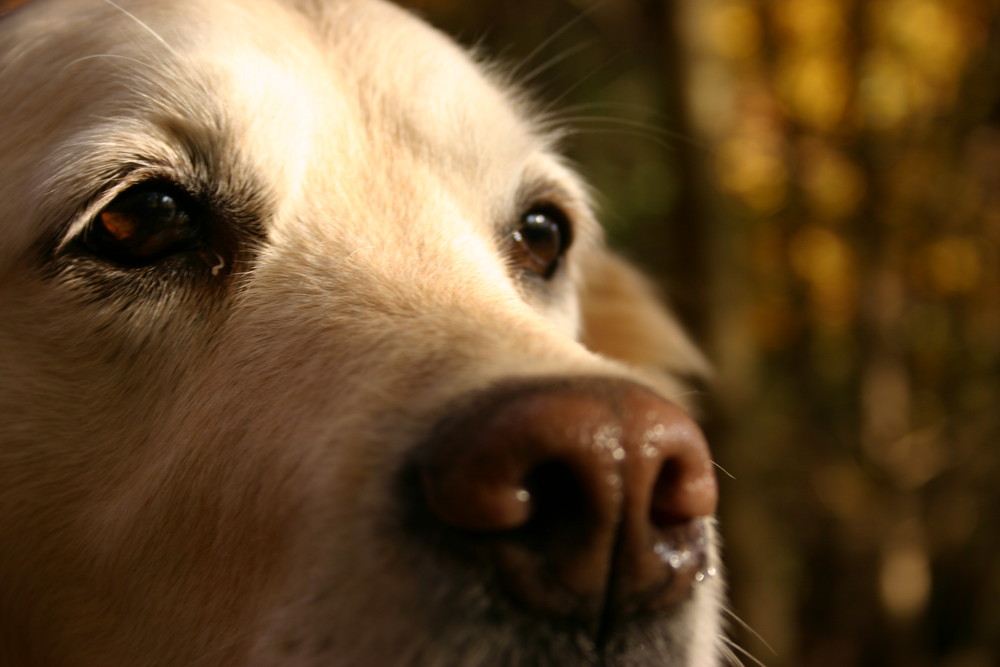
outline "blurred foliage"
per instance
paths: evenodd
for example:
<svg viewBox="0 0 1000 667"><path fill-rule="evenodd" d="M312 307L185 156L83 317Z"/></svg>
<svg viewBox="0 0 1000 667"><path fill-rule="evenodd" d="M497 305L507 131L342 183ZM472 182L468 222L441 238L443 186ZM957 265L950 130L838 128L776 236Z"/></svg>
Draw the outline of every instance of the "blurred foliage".
<svg viewBox="0 0 1000 667"><path fill-rule="evenodd" d="M567 147L601 194L611 238L659 278L689 324L706 340L719 369L708 428L723 469L721 515L735 612L771 646L734 622L732 635L769 667L907 666L994 667L1000 664L1000 249L1000 10L992 0L512 0L490 3L410 0L436 23L502 59L528 79L529 88L576 130Z"/></svg>

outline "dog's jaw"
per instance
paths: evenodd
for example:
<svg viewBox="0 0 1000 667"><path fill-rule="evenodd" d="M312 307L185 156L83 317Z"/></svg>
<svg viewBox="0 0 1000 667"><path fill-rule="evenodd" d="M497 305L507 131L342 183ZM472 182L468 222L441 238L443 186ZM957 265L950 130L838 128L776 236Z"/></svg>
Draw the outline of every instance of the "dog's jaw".
<svg viewBox="0 0 1000 667"><path fill-rule="evenodd" d="M0 247L0 379L0 424L0 543L18 545L0 552L0 619L0 661L5 664L328 665L674 665L708 667L717 663L721 576L706 576L689 601L620 633L602 649L559 622L524 615L476 568L449 562L404 524L407 509L392 482L444 403L504 379L581 374L637 378L637 373L580 346L579 267L604 255L582 185L552 151L552 138L529 120L527 106L473 64L456 46L409 15L377 0L314 2L49 1L21 10L0 23L0 100L0 124L19 130L0 136L0 193L5 241ZM216 272L194 271L195 277L109 268L73 250L72 240L130 178L175 181L232 218L235 251ZM545 287L514 277L502 250L507 225L533 197L557 201L575 216L573 263ZM720 569L712 527L706 574Z"/></svg>

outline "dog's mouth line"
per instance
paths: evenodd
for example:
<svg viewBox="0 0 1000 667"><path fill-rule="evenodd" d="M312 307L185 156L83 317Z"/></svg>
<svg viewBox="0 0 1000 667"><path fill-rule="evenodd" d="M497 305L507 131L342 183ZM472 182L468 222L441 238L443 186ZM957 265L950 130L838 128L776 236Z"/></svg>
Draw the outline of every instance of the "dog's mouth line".
<svg viewBox="0 0 1000 667"><path fill-rule="evenodd" d="M597 656L606 656L619 636L622 620L634 617L669 615L691 600L699 586L715 577L718 572L705 548L706 527L703 519L685 526L666 531L659 537L653 549L656 558L662 562L663 578L658 584L633 599L622 599L617 591L625 574L621 564L626 541L623 522L619 520L614 538L601 602L590 634ZM677 577L689 579L689 585L678 584ZM678 539L675 531L686 535L688 541Z"/></svg>
<svg viewBox="0 0 1000 667"><path fill-rule="evenodd" d="M608 570L605 579L604 593L598 616L593 638L595 649L599 656L604 654L612 633L614 622L617 616L615 608L614 591L619 569L616 565L622 549L624 524L620 516L616 529L615 537L612 544Z"/></svg>

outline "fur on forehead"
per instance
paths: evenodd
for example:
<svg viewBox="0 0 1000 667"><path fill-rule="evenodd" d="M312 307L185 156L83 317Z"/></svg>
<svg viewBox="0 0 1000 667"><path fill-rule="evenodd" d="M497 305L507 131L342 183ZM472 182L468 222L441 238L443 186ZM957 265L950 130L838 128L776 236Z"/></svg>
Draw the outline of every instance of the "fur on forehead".
<svg viewBox="0 0 1000 667"><path fill-rule="evenodd" d="M16 12L0 21L0 63L30 64L35 76L9 76L16 67L0 67L0 97L15 102L0 106L0 125L32 125L21 132L0 135L0 153L6 156L8 177L0 186L10 217L58 222L100 204L93 195L101 180L114 183L116 165L137 159L210 173L215 187L253 193L276 214L312 206L310 188L317 185L344 205L434 207L442 211L475 212L467 222L484 226L514 214L518 199L558 185L561 203L575 208L578 263L571 265L584 305L582 328L589 347L633 364L662 368L684 375L704 375L706 365L670 317L664 314L635 272L601 250L600 232L590 215L586 188L552 150L558 137L534 113L523 95L505 81L500 70L466 58L452 41L403 10L382 0L259 0L249 9L231 1L158 0L81 3L76 0L47 0L61 6L48 13ZM15 224L0 251L0 268L37 237L37 229ZM25 144L28 135L49 137L45 145ZM412 197L398 197L397 183L413 189ZM225 153L222 168L211 163L213 153ZM582 282L582 273L615 277ZM638 321L634 313L655 315L654 321ZM164 76L180 85L161 86ZM613 305L614 318L599 303ZM73 49L57 48L68 41L76 43ZM232 108L249 110L235 117Z"/></svg>
<svg viewBox="0 0 1000 667"><path fill-rule="evenodd" d="M10 99L34 100L46 113L15 111L16 117L47 119L43 135L66 138L52 142L52 154L34 163L52 165L50 173L32 173L28 183L42 184L32 201L58 202L52 191L82 193L96 189L95 179L115 180L113 165L140 162L149 155L165 163L184 163L186 156L172 156L176 128L186 126L188 135L222 139L250 172L263 173L288 200L300 195L312 168L332 191L356 165L371 161L365 153L378 153L380 169L397 167L400 177L376 180L390 183L429 166L456 198L479 198L478 206L491 202L507 210L513 194L541 183L529 181L533 172L559 177L571 198L586 210L589 202L583 187L552 151L557 134L529 121L534 115L522 96L492 68L482 67L464 57L449 39L401 9L380 0L257 2L252 13L226 0L185 8L186 2L145 3L140 8L126 1L83 6L66 1L65 23L47 26L42 41L30 20L10 28L19 59L37 61L38 79L46 81L47 92L28 95L12 89ZM82 68L87 70L87 95L66 94L80 85ZM74 50L52 48L64 40L87 42ZM98 22L115 27L81 31L80 26ZM61 210L37 217L64 220L68 211ZM31 152L4 145L7 156ZM164 76L182 84L174 87L160 85ZM95 116L107 120L96 128L88 125ZM199 20L179 21L207 13L216 17ZM59 52L87 54L59 60ZM233 118L231 107L250 110ZM131 32L148 39L120 39ZM19 34L32 35L33 42L18 41ZM194 88L211 94L184 94Z"/></svg>

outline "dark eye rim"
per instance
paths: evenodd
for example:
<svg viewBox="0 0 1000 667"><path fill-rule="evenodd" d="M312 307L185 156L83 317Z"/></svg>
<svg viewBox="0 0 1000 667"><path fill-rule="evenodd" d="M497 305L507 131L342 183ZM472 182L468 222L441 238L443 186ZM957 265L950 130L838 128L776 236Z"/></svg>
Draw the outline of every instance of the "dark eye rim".
<svg viewBox="0 0 1000 667"><path fill-rule="evenodd" d="M157 178L137 182L121 189L91 216L85 227L77 235L73 245L96 260L127 270L135 270L154 266L176 255L188 255L201 249L206 245L209 232L208 211L188 189L170 180ZM169 196L187 216L196 228L197 234L182 242L166 246L163 251L144 256L133 255L122 247L115 248L115 242L99 220L101 215L117 203L127 198L140 196L144 193L157 193Z"/></svg>
<svg viewBox="0 0 1000 667"><path fill-rule="evenodd" d="M545 266L538 265L539 272L530 267L521 266L523 272L544 280L549 281L557 275L564 264L564 259L574 240L574 231L571 217L561 205L548 201L540 201L532 204L524 209L523 213L518 218L518 223L511 232L510 237L515 246L523 242L523 237L519 238L525 222L530 216L541 215L549 219L554 223L559 234L558 247L551 260L547 262Z"/></svg>

